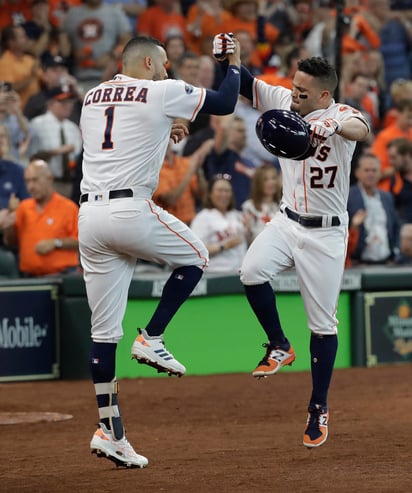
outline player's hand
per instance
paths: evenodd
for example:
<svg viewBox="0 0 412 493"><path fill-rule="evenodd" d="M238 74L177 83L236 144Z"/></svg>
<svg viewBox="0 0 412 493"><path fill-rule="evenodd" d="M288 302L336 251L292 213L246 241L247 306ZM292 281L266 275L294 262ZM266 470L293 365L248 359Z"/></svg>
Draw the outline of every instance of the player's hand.
<svg viewBox="0 0 412 493"><path fill-rule="evenodd" d="M235 54L236 45L232 33L219 33L214 37L213 44L213 55L218 61L222 61L226 60L228 54Z"/></svg>
<svg viewBox="0 0 412 493"><path fill-rule="evenodd" d="M183 123L179 122L176 122L172 124L171 130L170 137L173 141L176 144L180 142L184 139L185 136L189 135L189 133L188 129Z"/></svg>
<svg viewBox="0 0 412 493"><path fill-rule="evenodd" d="M315 121L310 123L311 133L311 143L313 146L317 146L323 143L330 137L341 130L341 124L335 119L330 118L323 120Z"/></svg>

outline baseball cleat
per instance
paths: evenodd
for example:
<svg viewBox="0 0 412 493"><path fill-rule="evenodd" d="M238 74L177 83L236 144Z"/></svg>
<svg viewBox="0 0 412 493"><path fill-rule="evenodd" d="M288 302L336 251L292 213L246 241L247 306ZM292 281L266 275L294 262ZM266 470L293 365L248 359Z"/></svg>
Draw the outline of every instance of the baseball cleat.
<svg viewBox="0 0 412 493"><path fill-rule="evenodd" d="M262 345L267 348L266 353L264 357L259 363L255 370L251 374L258 379L272 375L279 371L283 366L290 365L295 361L296 357L294 350L291 345L288 350L283 349L279 346L275 346L270 344L271 343L267 343Z"/></svg>
<svg viewBox="0 0 412 493"><path fill-rule="evenodd" d="M145 468L148 464L148 459L145 457L136 453L124 435L119 441L114 439L111 431L109 431L103 423L99 423L99 427L93 436L90 444L91 452L96 454L99 457L107 458L116 464L117 467L122 466L128 468Z"/></svg>
<svg viewBox="0 0 412 493"><path fill-rule="evenodd" d="M317 405L309 406L306 426L303 438L303 445L310 448L318 447L326 441L328 436L328 422L329 414L327 408Z"/></svg>
<svg viewBox="0 0 412 493"><path fill-rule="evenodd" d="M146 364L158 370L158 372L164 372L170 375L176 375L180 377L186 372L186 368L179 362L173 356L165 347L164 342L162 337L148 337L146 330L139 329L139 335L135 340L132 347L132 358L137 360L140 364Z"/></svg>

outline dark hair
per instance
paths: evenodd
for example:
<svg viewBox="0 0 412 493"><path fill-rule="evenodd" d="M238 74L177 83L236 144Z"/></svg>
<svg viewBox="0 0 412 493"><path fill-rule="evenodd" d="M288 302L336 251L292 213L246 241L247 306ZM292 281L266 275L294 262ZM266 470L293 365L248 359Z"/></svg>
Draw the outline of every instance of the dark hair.
<svg viewBox="0 0 412 493"><path fill-rule="evenodd" d="M390 141L387 145L388 149L392 147L396 149L397 153L401 155L402 156L408 155L412 156L412 142L407 138L402 138L402 137Z"/></svg>
<svg viewBox="0 0 412 493"><path fill-rule="evenodd" d="M369 80L369 76L362 72L355 72L355 74L354 72L350 78L350 82L352 83L354 82L359 78L364 78Z"/></svg>
<svg viewBox="0 0 412 493"><path fill-rule="evenodd" d="M338 80L336 72L334 68L330 64L327 59L319 57L311 57L298 62L298 70L308 74L312 76L318 80L323 87L329 90L329 92L333 94L336 89L338 85Z"/></svg>
<svg viewBox="0 0 412 493"><path fill-rule="evenodd" d="M277 179L279 180L280 178L278 170L271 164L264 164L256 169L251 182L250 197L256 209L260 211L262 210L262 203L264 194L263 189L266 173L268 171L274 171ZM281 194L281 188L280 183L273 197L274 202L280 202Z"/></svg>
<svg viewBox="0 0 412 493"><path fill-rule="evenodd" d="M234 210L236 207L235 199L231 182L231 175L222 174L224 175L218 174L220 175L216 175L209 181L207 194L204 199L204 208L209 209L214 209L215 205L212 203L211 196L214 186L218 181L225 181L230 184L231 188L232 194L231 200L228 207L228 210Z"/></svg>
<svg viewBox="0 0 412 493"><path fill-rule="evenodd" d="M16 29L22 26L16 26L12 24L5 26L1 32L1 46L3 50L7 50L9 46L9 42L15 39L16 37Z"/></svg>
<svg viewBox="0 0 412 493"><path fill-rule="evenodd" d="M130 51L130 53L135 50L143 48L149 49L153 47L158 46L164 48L163 44L155 38L148 36L136 36L128 41L124 47L122 55L123 63L125 62L125 59L128 55Z"/></svg>
<svg viewBox="0 0 412 493"><path fill-rule="evenodd" d="M200 58L199 55L196 54L190 51L185 51L179 58L176 63L176 64L178 68L182 67L185 61L188 60L195 60L199 62Z"/></svg>

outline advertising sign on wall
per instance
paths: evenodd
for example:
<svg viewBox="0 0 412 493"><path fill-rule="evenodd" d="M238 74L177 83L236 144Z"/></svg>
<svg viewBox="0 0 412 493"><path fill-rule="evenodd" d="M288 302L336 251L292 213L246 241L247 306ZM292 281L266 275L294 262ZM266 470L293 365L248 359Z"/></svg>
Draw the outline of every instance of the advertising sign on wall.
<svg viewBox="0 0 412 493"><path fill-rule="evenodd" d="M405 291L403 292L387 292L365 293L364 301L365 299L366 362L367 366L374 366L378 364L391 363L412 362L412 291Z"/></svg>
<svg viewBox="0 0 412 493"><path fill-rule="evenodd" d="M55 378L59 378L57 315L57 286L48 285L32 286L0 287L0 381L30 380Z"/></svg>

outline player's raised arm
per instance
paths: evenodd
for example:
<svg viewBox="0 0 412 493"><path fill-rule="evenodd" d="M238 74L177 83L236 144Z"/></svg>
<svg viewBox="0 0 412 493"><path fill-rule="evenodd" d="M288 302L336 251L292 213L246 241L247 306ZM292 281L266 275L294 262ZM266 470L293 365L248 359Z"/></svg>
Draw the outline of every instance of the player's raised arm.
<svg viewBox="0 0 412 493"><path fill-rule="evenodd" d="M235 39L231 33L220 33L215 36L213 42L213 54L216 59L224 65L231 64L231 53L234 47L233 46ZM240 71L241 75L240 82L240 94L253 102L253 84L254 78L247 68L241 65L239 60Z"/></svg>
<svg viewBox="0 0 412 493"><path fill-rule="evenodd" d="M200 112L209 114L222 115L233 113L238 97L240 86L240 49L239 42L234 38L222 34L221 43L221 54L229 64L225 77L220 85L218 91L207 89L205 100ZM215 40L214 42L214 51L215 49Z"/></svg>

